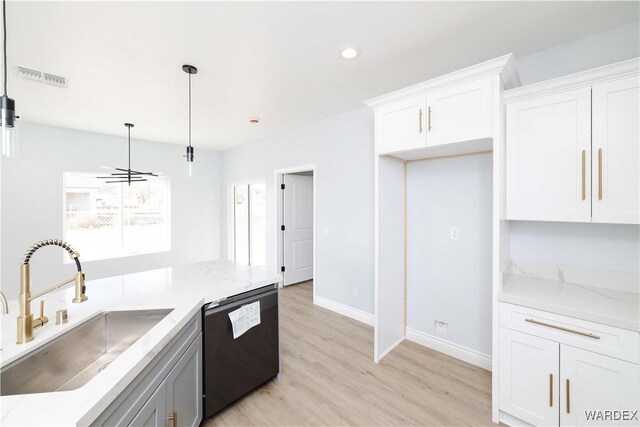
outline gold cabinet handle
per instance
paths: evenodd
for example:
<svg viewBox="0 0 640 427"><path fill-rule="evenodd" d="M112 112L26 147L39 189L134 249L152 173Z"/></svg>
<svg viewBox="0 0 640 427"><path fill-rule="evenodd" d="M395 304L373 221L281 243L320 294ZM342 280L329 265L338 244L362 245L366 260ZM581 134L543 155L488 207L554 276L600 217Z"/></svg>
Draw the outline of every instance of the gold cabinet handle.
<svg viewBox="0 0 640 427"><path fill-rule="evenodd" d="M570 411L570 380L568 379L566 379L566 411L569 415Z"/></svg>
<svg viewBox="0 0 640 427"><path fill-rule="evenodd" d="M553 407L553 375L551 372L549 375L549 406L552 407Z"/></svg>
<svg viewBox="0 0 640 427"><path fill-rule="evenodd" d="M168 417L168 420L173 422L173 427L177 427L178 425L178 415L177 411L173 411L172 416Z"/></svg>
<svg viewBox="0 0 640 427"><path fill-rule="evenodd" d="M526 318L525 321L531 323L560 330L571 333L591 338L596 339L600 339L600 337L596 335L571 329L559 326L544 322L538 321L534 319Z"/></svg>
<svg viewBox="0 0 640 427"><path fill-rule="evenodd" d="M582 175L581 173L582 181L582 200L586 200L586 150L582 150Z"/></svg>
<svg viewBox="0 0 640 427"><path fill-rule="evenodd" d="M598 151L598 199L602 201L602 148L599 148Z"/></svg>
<svg viewBox="0 0 640 427"><path fill-rule="evenodd" d="M419 133L422 133L423 131L422 120L423 122L423 112L421 108L419 110Z"/></svg>
<svg viewBox="0 0 640 427"><path fill-rule="evenodd" d="M431 115L432 111L430 105L428 108L428 131L430 131L432 130L431 119Z"/></svg>

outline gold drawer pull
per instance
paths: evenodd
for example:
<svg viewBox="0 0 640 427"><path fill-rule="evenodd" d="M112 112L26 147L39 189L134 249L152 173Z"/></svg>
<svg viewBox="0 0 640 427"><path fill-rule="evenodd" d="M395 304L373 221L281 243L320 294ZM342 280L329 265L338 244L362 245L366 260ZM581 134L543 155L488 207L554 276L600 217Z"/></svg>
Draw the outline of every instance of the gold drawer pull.
<svg viewBox="0 0 640 427"><path fill-rule="evenodd" d="M555 325L543 322L528 318L526 318L525 321L531 323L556 329L571 333L577 334L583 336L595 339L600 339L600 337L596 335L571 329Z"/></svg>
<svg viewBox="0 0 640 427"><path fill-rule="evenodd" d="M553 407L553 375L551 372L549 375L549 406L552 407Z"/></svg>
<svg viewBox="0 0 640 427"><path fill-rule="evenodd" d="M419 110L419 133L422 133L423 131L422 120L423 122L423 113L421 107Z"/></svg>
<svg viewBox="0 0 640 427"><path fill-rule="evenodd" d="M430 131L432 130L431 119L431 115L432 111L430 105L428 108L428 131Z"/></svg>

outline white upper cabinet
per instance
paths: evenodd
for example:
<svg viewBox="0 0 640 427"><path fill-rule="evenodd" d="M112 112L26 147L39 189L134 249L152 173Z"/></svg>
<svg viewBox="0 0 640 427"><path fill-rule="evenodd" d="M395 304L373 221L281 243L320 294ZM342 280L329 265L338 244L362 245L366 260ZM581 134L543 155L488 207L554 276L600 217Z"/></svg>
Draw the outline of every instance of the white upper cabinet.
<svg viewBox="0 0 640 427"><path fill-rule="evenodd" d="M388 153L426 147L425 115L426 107L426 99L425 95L420 95L385 105L376 110L375 116L376 128L376 151L379 153Z"/></svg>
<svg viewBox="0 0 640 427"><path fill-rule="evenodd" d="M451 86L440 90L436 90L427 94L427 145L432 146L456 142L473 140L491 137L492 97L492 78L483 78L478 80Z"/></svg>
<svg viewBox="0 0 640 427"><path fill-rule="evenodd" d="M507 219L515 219L567 221L590 221L591 211L590 186L591 129L591 94L589 87L558 93L508 104L506 110L506 151L507 165L506 169Z"/></svg>
<svg viewBox="0 0 640 427"><path fill-rule="evenodd" d="M593 175L592 186L594 194L593 199L593 222L640 224L640 101L640 80L635 77L594 85L592 94L593 110L593 158L592 165Z"/></svg>
<svg viewBox="0 0 640 427"><path fill-rule="evenodd" d="M501 128L497 123L501 91L520 85L514 63L513 56L509 54L372 99L364 102L375 110L375 135L377 155L387 155L406 160L453 155L490 150L492 146L495 130Z"/></svg>
<svg viewBox="0 0 640 427"><path fill-rule="evenodd" d="M508 91L504 93L506 121L506 171L505 175L506 219L640 224L640 61L636 59Z"/></svg>

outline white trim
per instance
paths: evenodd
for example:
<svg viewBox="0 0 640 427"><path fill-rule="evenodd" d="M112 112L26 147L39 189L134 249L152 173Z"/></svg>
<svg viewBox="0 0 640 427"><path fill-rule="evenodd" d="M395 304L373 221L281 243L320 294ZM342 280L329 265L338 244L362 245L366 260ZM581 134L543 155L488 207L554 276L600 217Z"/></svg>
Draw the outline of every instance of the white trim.
<svg viewBox="0 0 640 427"><path fill-rule="evenodd" d="M640 70L640 58L636 58L576 73L513 89L504 92L503 97L503 102L508 103L522 100L544 95L560 92L613 80L616 80L631 76L637 75Z"/></svg>
<svg viewBox="0 0 640 427"><path fill-rule="evenodd" d="M406 327L406 339L432 349L487 370L491 371L492 365L491 356L485 354L469 348L417 330Z"/></svg>
<svg viewBox="0 0 640 427"><path fill-rule="evenodd" d="M490 60L425 81L390 93L367 100L364 102L368 107L374 108L389 101L393 101L415 95L419 93L447 86L453 84L459 84L465 81L472 80L492 75L501 74L505 83L508 87L515 86L519 86L520 82L516 69L513 63L514 59L512 54L508 54Z"/></svg>
<svg viewBox="0 0 640 427"><path fill-rule="evenodd" d="M317 235L316 231L317 225L317 188L319 183L317 167L315 163L287 168L274 170L274 176L276 196L276 205L275 209L276 227L275 251L276 253L274 270L279 273L284 261L281 256L282 234L280 229L282 222L282 194L280 188L283 175L293 173L313 171L313 210L312 214L313 218L313 261L313 284L312 289L314 302L316 298L316 291L318 284L317 271ZM284 276L282 276L282 285L284 288Z"/></svg>
<svg viewBox="0 0 640 427"><path fill-rule="evenodd" d="M329 310L350 318L366 324L370 326L374 326L374 318L373 314L334 301L314 294L313 303L318 306Z"/></svg>

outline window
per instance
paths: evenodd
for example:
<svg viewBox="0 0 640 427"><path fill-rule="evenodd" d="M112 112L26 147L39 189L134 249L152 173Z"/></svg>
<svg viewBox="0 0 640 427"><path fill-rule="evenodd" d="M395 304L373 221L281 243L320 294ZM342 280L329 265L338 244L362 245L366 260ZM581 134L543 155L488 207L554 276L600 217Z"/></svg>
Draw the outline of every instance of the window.
<svg viewBox="0 0 640 427"><path fill-rule="evenodd" d="M64 238L80 253L83 260L95 260L141 254L155 253L170 250L170 220L169 181L167 177L155 177L143 182L132 182L130 186L126 183L107 183L97 178L99 174L64 172Z"/></svg>
<svg viewBox="0 0 640 427"><path fill-rule="evenodd" d="M265 183L260 184L240 185L233 186L233 209L234 257L235 262L256 266L265 266L266 235L265 232L265 215L266 211L265 204L266 199L265 194Z"/></svg>

